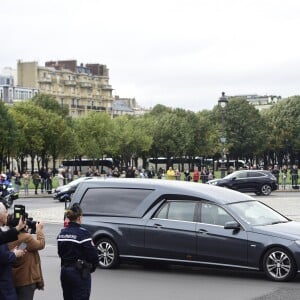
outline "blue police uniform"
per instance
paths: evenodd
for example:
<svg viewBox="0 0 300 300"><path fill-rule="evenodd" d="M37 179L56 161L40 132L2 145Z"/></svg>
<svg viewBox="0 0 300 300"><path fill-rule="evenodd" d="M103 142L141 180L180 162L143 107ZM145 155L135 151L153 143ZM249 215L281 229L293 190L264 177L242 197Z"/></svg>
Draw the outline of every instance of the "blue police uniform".
<svg viewBox="0 0 300 300"><path fill-rule="evenodd" d="M83 276L82 272L78 268L78 259L88 263L92 265L91 272L93 272L98 264L98 254L96 248L93 243L90 233L75 222L70 222L67 228L62 229L57 238L58 246L58 254L61 259L61 274L60 276L64 299L67 300L89 300L91 289L91 276L89 271L87 276Z"/></svg>
<svg viewBox="0 0 300 300"><path fill-rule="evenodd" d="M18 298L15 289L13 281L12 272L12 263L16 260L16 256L13 252L9 251L8 247L6 244L2 244L1 246L0 244L0 299L3 300L17 300Z"/></svg>

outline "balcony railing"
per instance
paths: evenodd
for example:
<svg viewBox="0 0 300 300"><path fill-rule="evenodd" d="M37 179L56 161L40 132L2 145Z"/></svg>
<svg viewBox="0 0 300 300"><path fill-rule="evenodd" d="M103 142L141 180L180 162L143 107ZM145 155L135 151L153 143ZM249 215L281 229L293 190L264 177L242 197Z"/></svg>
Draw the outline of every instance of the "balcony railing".
<svg viewBox="0 0 300 300"><path fill-rule="evenodd" d="M76 86L76 81L74 80L65 80L64 83L66 86Z"/></svg>
<svg viewBox="0 0 300 300"><path fill-rule="evenodd" d="M101 88L104 89L112 90L112 86L110 85L102 85Z"/></svg>
<svg viewBox="0 0 300 300"><path fill-rule="evenodd" d="M76 105L72 104L71 107L72 108L74 108L80 110L85 110L85 106L83 105Z"/></svg>
<svg viewBox="0 0 300 300"><path fill-rule="evenodd" d="M97 106L87 106L87 109L92 110L102 111L106 111L106 108L105 107Z"/></svg>
<svg viewBox="0 0 300 300"><path fill-rule="evenodd" d="M50 78L39 78L38 82L39 81L41 83L52 83L52 79Z"/></svg>
<svg viewBox="0 0 300 300"><path fill-rule="evenodd" d="M81 82L80 85L82 88L92 88L92 84L87 82Z"/></svg>

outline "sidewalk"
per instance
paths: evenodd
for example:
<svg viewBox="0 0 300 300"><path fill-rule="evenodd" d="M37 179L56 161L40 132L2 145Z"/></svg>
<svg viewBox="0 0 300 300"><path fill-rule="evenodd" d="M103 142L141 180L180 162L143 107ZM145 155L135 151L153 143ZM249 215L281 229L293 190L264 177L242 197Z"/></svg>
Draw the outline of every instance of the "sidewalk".
<svg viewBox="0 0 300 300"><path fill-rule="evenodd" d="M22 188L19 192L19 198L33 198L48 197L50 198L54 196L54 189L53 189L51 194L50 194L47 192L41 193L41 192L39 189L38 194L35 194L35 190L33 189L29 189L28 194L29 195L25 195L24 189L23 191Z"/></svg>
<svg viewBox="0 0 300 300"><path fill-rule="evenodd" d="M293 192L299 192L300 190L300 189L295 189L291 186L293 185L286 185L285 188L281 185L278 185L278 190L276 191L290 192L288 191ZM299 185L298 186L299 188Z"/></svg>

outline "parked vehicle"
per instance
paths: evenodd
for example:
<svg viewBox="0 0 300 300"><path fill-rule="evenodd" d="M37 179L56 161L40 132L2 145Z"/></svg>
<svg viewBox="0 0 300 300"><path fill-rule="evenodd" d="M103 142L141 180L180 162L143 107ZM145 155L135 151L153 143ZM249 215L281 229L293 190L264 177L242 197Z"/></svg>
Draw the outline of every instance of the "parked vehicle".
<svg viewBox="0 0 300 300"><path fill-rule="evenodd" d="M224 187L242 192L253 192L257 195L262 195L266 196L272 194L270 193L278 188L277 180L275 176L271 172L263 170L239 170L241 171L236 171L228 175L221 179L214 179L207 182L209 184Z"/></svg>
<svg viewBox="0 0 300 300"><path fill-rule="evenodd" d="M224 164L227 169L230 167L232 167L236 170L241 169L246 169L247 167L247 165L245 161L243 160L226 160L225 159ZM216 159L214 162L215 168L217 169L221 168L222 162L221 158L220 160L217 161Z"/></svg>
<svg viewBox="0 0 300 300"><path fill-rule="evenodd" d="M99 266L104 269L113 268L126 261L141 262L150 261L163 262L171 264L205 265L217 268L235 268L239 269L263 271L268 278L277 281L285 281L293 279L300 270L300 223L291 220L273 209L245 194L211 185L180 181L129 179L108 178L100 180L89 180L80 183L73 196L70 204L79 203L83 211L82 226L91 232L95 244L99 252Z"/></svg>

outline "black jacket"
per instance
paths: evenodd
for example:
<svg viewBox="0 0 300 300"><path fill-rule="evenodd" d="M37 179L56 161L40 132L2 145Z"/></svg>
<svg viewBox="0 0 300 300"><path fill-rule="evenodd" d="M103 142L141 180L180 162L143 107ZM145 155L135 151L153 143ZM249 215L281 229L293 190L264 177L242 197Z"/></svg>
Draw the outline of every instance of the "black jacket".
<svg viewBox="0 0 300 300"><path fill-rule="evenodd" d="M13 228L9 230L4 232L0 230L0 244L2 244L17 240L18 238L18 230L17 232L16 228Z"/></svg>
<svg viewBox="0 0 300 300"><path fill-rule="evenodd" d="M87 262L92 264L95 269L98 264L98 254L96 248L93 243L90 233L85 229L81 227L78 223L74 222L70 222L68 227L62 229L57 238L58 246L58 255L60 256L62 265L76 263L77 259L83 260Z"/></svg>

